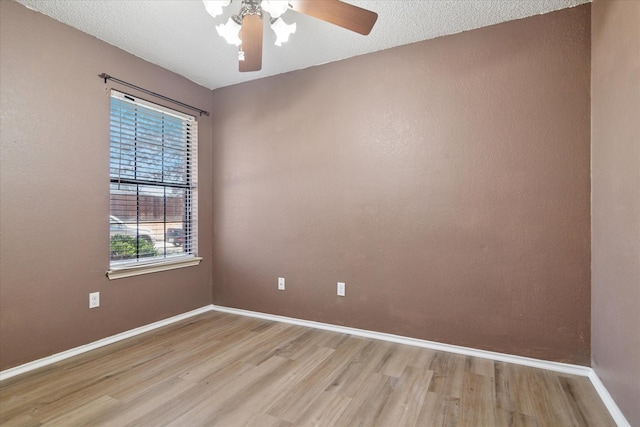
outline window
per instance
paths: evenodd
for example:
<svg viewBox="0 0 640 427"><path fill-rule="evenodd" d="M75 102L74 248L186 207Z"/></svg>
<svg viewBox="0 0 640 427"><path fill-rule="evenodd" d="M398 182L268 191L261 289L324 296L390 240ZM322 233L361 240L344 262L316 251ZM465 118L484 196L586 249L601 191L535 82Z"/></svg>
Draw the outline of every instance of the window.
<svg viewBox="0 0 640 427"><path fill-rule="evenodd" d="M194 117L112 90L111 96L110 117L110 263L109 279L197 264L201 260L197 256L197 123Z"/></svg>

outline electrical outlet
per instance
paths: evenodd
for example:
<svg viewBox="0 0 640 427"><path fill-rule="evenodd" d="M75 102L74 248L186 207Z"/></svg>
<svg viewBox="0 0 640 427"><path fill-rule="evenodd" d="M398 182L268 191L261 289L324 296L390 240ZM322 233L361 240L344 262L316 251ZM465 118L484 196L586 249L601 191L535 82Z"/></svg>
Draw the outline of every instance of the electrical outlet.
<svg viewBox="0 0 640 427"><path fill-rule="evenodd" d="M278 280L278 290L285 290L285 278L281 277L279 277Z"/></svg>
<svg viewBox="0 0 640 427"><path fill-rule="evenodd" d="M346 286L344 282L337 282L337 295L340 296L345 296Z"/></svg>
<svg viewBox="0 0 640 427"><path fill-rule="evenodd" d="M95 308L100 306L100 293L98 292L94 292L89 294L89 308Z"/></svg>

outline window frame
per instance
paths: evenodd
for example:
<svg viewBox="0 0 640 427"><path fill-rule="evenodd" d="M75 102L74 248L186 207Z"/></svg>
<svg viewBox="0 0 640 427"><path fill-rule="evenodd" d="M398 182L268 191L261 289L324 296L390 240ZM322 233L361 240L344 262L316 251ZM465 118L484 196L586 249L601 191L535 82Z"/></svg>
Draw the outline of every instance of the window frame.
<svg viewBox="0 0 640 427"><path fill-rule="evenodd" d="M141 186L162 189L162 198L166 207L167 187L181 188L185 192L182 200L184 241L182 248L187 247L187 252L168 256L166 239L168 220L165 212L162 221L155 221L163 225L164 253L148 258L143 258L140 252L140 224L140 207L136 204L136 250L135 259L114 260L111 254L112 246L111 225L113 214L110 201L110 250L109 269L106 274L110 280L168 270L198 265L203 259L197 255L198 241L198 211L197 158L198 130L196 117L116 90L112 89L109 98L110 107L109 124L109 194L112 201L114 183L121 184L122 178L119 171L116 178L112 172L113 150L113 132L114 98L117 104L122 102L133 104L135 109L150 109L164 116L171 116L178 119L191 130L180 141L186 162L184 167L185 177L184 185L169 184L164 178L165 174L164 166L160 167L162 178L158 180L140 179L127 179L127 185L137 186L138 191ZM158 129L163 141L158 147L163 152L169 149L165 142L164 126ZM135 147L132 157L136 164L141 156ZM118 150L123 150L122 131L115 135L121 141ZM133 133L137 141L141 131L136 127ZM153 160L146 164L155 168ZM154 130L155 125L151 126L146 126Z"/></svg>

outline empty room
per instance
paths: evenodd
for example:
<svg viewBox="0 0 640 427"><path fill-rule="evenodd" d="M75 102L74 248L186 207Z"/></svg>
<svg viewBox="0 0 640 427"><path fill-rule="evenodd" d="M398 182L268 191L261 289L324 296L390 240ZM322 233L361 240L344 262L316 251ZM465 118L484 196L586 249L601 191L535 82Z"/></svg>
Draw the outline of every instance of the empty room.
<svg viewBox="0 0 640 427"><path fill-rule="evenodd" d="M426 0L422 1L254 0L0 0L0 424L8 426L594 426L640 426L640 0Z"/></svg>

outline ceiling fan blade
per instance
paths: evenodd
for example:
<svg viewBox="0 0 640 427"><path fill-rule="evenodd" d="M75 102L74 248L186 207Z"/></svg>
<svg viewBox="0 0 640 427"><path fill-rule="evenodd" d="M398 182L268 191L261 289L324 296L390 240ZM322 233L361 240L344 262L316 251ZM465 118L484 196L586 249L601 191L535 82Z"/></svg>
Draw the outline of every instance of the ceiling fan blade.
<svg viewBox="0 0 640 427"><path fill-rule="evenodd" d="M378 17L377 13L337 0L289 0L290 8L298 12L333 24L364 35L368 35L373 27Z"/></svg>
<svg viewBox="0 0 640 427"><path fill-rule="evenodd" d="M241 51L244 52L244 60L239 60L239 72L259 71L262 67L263 24L262 18L257 15L246 15L242 20L242 27L240 32L240 36L242 43L240 46Z"/></svg>

